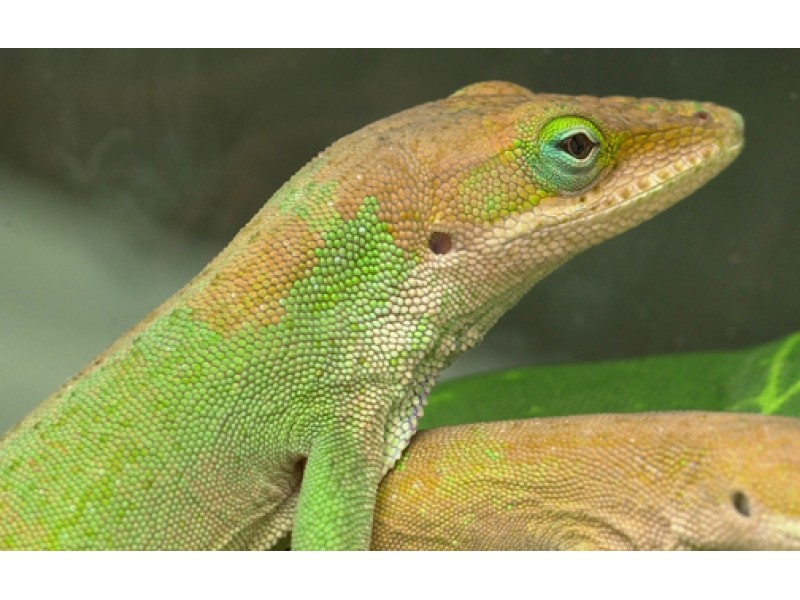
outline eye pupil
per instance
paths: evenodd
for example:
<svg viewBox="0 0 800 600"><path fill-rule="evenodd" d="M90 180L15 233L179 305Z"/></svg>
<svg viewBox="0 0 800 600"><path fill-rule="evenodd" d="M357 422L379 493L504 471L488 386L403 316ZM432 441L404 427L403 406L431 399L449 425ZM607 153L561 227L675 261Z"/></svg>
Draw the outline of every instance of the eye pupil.
<svg viewBox="0 0 800 600"><path fill-rule="evenodd" d="M576 159L582 160L588 157L597 144L590 139L585 133L578 133L565 138L559 145L559 147Z"/></svg>

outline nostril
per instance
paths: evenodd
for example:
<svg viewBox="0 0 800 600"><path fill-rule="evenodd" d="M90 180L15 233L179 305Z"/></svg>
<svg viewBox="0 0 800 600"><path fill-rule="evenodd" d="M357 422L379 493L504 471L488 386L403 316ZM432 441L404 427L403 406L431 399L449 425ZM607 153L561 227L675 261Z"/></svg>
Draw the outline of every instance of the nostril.
<svg viewBox="0 0 800 600"><path fill-rule="evenodd" d="M699 119L704 121L711 120L711 115L709 112L705 111L697 111L694 116Z"/></svg>
<svg viewBox="0 0 800 600"><path fill-rule="evenodd" d="M434 254L441 255L449 253L452 249L452 239L449 234L442 232L433 232L429 239L429 248Z"/></svg>
<svg viewBox="0 0 800 600"><path fill-rule="evenodd" d="M736 511L741 515L748 518L751 514L751 509L748 497L744 493L740 491L735 491L731 496L731 500Z"/></svg>

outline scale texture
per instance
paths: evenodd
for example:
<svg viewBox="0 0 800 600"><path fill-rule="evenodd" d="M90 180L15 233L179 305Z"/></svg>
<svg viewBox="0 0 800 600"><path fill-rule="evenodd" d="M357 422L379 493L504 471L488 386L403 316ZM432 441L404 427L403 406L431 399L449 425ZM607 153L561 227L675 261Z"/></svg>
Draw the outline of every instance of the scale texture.
<svg viewBox="0 0 800 600"><path fill-rule="evenodd" d="M465 87L448 98L398 113L341 139L299 171L198 276L52 396L0 441L0 546L16 548L270 548L291 532L294 549L365 549L369 546L377 487L415 431L427 395L439 372L462 352L475 345L500 316L536 282L577 253L638 224L685 197L729 164L742 148L742 120L735 112L708 103L535 94L511 83L489 82Z"/></svg>
<svg viewBox="0 0 800 600"><path fill-rule="evenodd" d="M599 415L500 422L441 428L418 433L394 470L382 482L377 505L373 549L456 550L800 550L800 419L742 414L684 412Z"/></svg>

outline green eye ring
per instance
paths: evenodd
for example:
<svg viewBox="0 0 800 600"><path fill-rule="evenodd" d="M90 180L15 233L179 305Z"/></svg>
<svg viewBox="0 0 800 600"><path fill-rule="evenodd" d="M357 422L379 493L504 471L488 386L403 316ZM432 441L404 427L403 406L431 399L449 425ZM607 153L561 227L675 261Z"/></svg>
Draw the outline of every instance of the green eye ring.
<svg viewBox="0 0 800 600"><path fill-rule="evenodd" d="M581 193L591 186L598 178L606 163L603 156L607 153L608 145L604 135L596 125L587 119L576 116L561 116L548 121L539 131L534 140L527 147L526 158L538 183L551 193L570 195Z"/></svg>

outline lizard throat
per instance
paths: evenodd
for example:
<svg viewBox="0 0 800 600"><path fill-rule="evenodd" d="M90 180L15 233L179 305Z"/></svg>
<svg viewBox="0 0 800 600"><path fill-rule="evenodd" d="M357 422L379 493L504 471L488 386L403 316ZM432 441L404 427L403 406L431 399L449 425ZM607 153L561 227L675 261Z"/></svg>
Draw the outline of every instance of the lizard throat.
<svg viewBox="0 0 800 600"><path fill-rule="evenodd" d="M433 373L428 373L420 382L413 386L409 393L398 403L394 407L387 420L385 432L384 455L384 474L392 468L416 432L419 420L422 417L427 400L436 378Z"/></svg>

